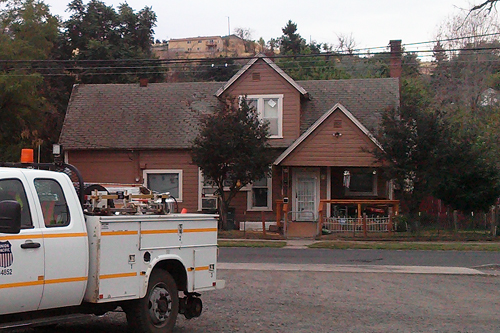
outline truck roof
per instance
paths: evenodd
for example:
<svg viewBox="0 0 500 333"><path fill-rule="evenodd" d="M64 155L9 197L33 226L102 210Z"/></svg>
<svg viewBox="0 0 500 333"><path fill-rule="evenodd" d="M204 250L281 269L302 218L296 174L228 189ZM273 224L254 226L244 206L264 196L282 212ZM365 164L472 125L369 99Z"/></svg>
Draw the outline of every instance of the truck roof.
<svg viewBox="0 0 500 333"><path fill-rule="evenodd" d="M31 169L4 167L0 167L0 175L4 177L5 173L9 176L14 176L28 174L33 174L38 175L41 177L47 177L50 175L54 175L54 171L41 170L35 169Z"/></svg>

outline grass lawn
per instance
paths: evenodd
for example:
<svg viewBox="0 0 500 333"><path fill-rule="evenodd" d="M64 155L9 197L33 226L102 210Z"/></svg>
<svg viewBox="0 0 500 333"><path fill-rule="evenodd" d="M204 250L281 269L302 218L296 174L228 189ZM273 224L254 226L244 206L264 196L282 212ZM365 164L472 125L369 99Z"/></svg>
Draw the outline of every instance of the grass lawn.
<svg viewBox="0 0 500 333"><path fill-rule="evenodd" d="M221 247L255 247L253 248L260 247L281 248L287 245L286 241L269 241L247 240L219 240L218 242L218 246Z"/></svg>
<svg viewBox="0 0 500 333"><path fill-rule="evenodd" d="M498 242L481 243L467 242L402 242L386 241L382 242L372 241L368 242L364 241L321 241L310 245L309 248L336 249L373 249L396 250L422 250L445 251L489 251L500 252L500 243Z"/></svg>

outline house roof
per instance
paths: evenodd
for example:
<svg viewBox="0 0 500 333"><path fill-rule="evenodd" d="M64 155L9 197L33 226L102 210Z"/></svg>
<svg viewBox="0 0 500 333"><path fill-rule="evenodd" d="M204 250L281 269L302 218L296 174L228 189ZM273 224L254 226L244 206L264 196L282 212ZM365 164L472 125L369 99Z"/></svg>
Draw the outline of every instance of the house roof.
<svg viewBox="0 0 500 333"><path fill-rule="evenodd" d="M301 120L301 134L313 125L323 114L329 110L337 103L342 104L368 130L372 133L376 133L383 114L388 108L399 106L399 79L395 78L380 78L376 79L354 79L332 80L320 80L296 81L309 92L310 99L303 101Z"/></svg>
<svg viewBox="0 0 500 333"><path fill-rule="evenodd" d="M288 75L279 67L264 54L260 54L253 58L244 66L228 81L217 91L215 95L219 97L235 82L256 62L260 59L264 61L281 76L306 98L308 97L308 92L295 81Z"/></svg>
<svg viewBox="0 0 500 333"><path fill-rule="evenodd" d="M67 149L110 149L114 148L133 149L184 148L190 147L198 132L201 116L206 113L211 113L217 106L219 102L213 95L222 83L156 83L150 84L146 87L141 87L137 84L99 84L75 85L69 103L60 139L60 143Z"/></svg>
<svg viewBox="0 0 500 333"><path fill-rule="evenodd" d="M301 100L301 135L305 132L337 103L342 104L368 131L375 133L383 112L388 108L397 106L399 102L399 80L393 78L381 79L324 80L312 81L294 81L265 56L253 59L229 81L225 84L217 82L177 83L153 83L141 88L138 84L97 84L75 85L72 92L59 142L67 149L77 150L82 149L185 149L190 147L199 130L202 115L213 111L220 103L218 97L254 63L259 59L263 59L267 63L307 98ZM277 148L287 148L294 142L290 140L272 140L271 145Z"/></svg>
<svg viewBox="0 0 500 333"><path fill-rule="evenodd" d="M377 146L382 150L384 150L377 140L360 121L358 121L342 104L338 103L327 112L326 112L311 126L291 145L275 160L274 164L278 165L288 156L305 140L327 119L329 118L331 114L338 110L346 116Z"/></svg>

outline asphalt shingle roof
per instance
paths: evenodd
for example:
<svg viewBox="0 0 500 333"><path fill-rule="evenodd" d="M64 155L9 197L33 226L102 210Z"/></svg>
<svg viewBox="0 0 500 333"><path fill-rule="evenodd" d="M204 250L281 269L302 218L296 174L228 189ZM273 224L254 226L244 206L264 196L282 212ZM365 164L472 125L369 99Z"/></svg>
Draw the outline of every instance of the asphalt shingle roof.
<svg viewBox="0 0 500 333"><path fill-rule="evenodd" d="M225 84L220 82L200 82L196 83L151 83L146 87L141 87L137 84L99 84L75 85L68 107L60 139L60 143L67 149L142 149L189 148L199 129L201 116L206 113L211 113L219 104L219 100L214 95ZM341 103L370 131L376 130L381 118L381 114L389 107L397 106L399 102L399 79L384 79L322 80L314 81L297 81L309 94L310 99L302 100L301 133L305 132L320 116L329 110L337 103ZM283 142L284 148L292 142Z"/></svg>
<svg viewBox="0 0 500 333"><path fill-rule="evenodd" d="M299 81L296 82L309 92L310 99L302 102L301 134L307 130L318 119L326 112L332 108L336 103L340 103L345 107L373 134L375 134L380 123L382 115L388 108L397 107L399 104L399 79L395 78L381 78L377 79L358 79Z"/></svg>
<svg viewBox="0 0 500 333"><path fill-rule="evenodd" d="M60 139L60 143L67 149L110 149L114 148L137 149L185 148L190 146L198 131L201 117L204 113L213 112L219 102L213 95L222 84L212 83L152 83L145 87L141 87L137 84L98 84L78 85L74 87L67 111Z"/></svg>

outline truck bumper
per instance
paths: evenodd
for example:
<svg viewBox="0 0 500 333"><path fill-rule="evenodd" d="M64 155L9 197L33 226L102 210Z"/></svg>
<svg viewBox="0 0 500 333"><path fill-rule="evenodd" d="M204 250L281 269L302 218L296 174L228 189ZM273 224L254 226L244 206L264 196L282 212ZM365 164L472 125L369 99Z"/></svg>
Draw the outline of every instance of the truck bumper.
<svg viewBox="0 0 500 333"><path fill-rule="evenodd" d="M215 289L223 289L225 286L225 280L216 280L215 283Z"/></svg>

